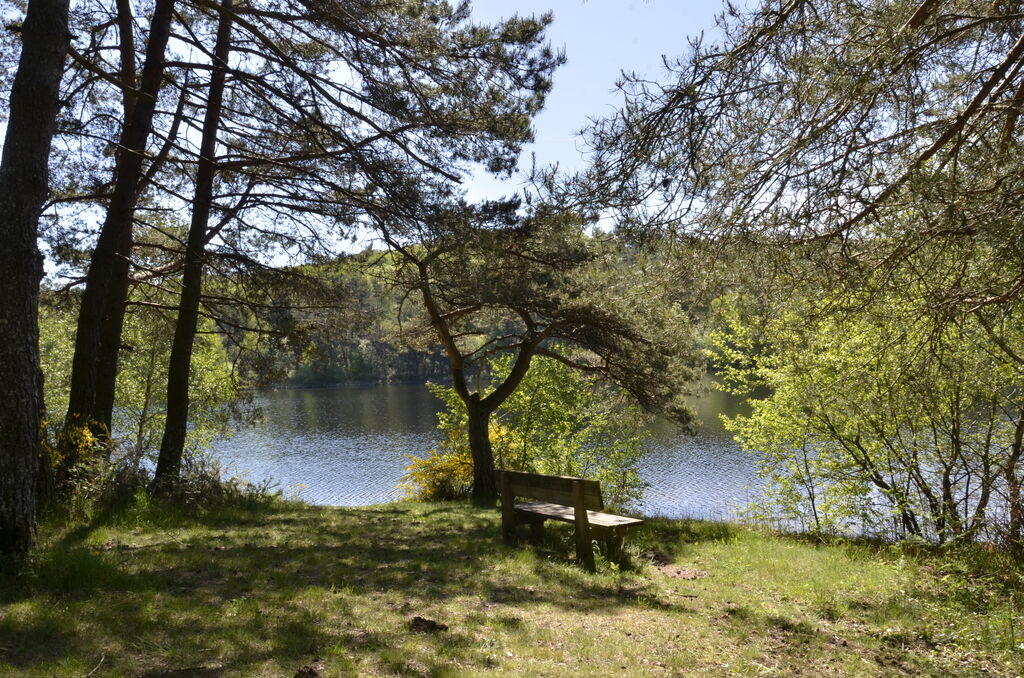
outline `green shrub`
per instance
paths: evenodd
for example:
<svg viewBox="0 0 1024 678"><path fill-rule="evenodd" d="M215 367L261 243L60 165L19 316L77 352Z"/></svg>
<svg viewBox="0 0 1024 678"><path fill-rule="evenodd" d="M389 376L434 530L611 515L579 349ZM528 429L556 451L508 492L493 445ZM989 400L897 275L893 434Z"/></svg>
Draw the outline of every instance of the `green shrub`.
<svg viewBox="0 0 1024 678"><path fill-rule="evenodd" d="M649 418L618 389L597 381L555 359L540 356L534 358L529 371L517 389L491 417L490 436L496 467L540 473L586 477L601 481L604 498L610 508L622 509L637 501L644 486L636 468L644 452ZM446 410L439 415L438 428L442 435L442 441L423 458L412 457L401 487L406 497L422 500L444 500L468 496L472 481L472 461L469 451L466 408L453 389L431 385L431 390L446 403ZM500 381L510 370L511 357L502 357L489 364L488 369Z"/></svg>
<svg viewBox="0 0 1024 678"><path fill-rule="evenodd" d="M158 525L227 508L254 510L271 506L280 501L280 493L271 491L268 483L254 484L238 478L224 478L220 463L208 453L192 451L183 458L181 482L161 492L158 500L150 495L148 487L152 479L152 472L130 448L124 449L114 447L108 456L97 455L73 467L66 491L58 505L48 507L47 520L60 524L79 525L116 524Z"/></svg>

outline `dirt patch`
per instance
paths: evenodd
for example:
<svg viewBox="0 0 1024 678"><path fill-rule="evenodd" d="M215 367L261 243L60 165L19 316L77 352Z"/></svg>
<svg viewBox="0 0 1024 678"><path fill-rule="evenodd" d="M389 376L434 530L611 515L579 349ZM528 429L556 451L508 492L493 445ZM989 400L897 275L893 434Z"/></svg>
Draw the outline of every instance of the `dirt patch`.
<svg viewBox="0 0 1024 678"><path fill-rule="evenodd" d="M293 678L320 678L322 667L318 665L306 665L299 669Z"/></svg>
<svg viewBox="0 0 1024 678"><path fill-rule="evenodd" d="M658 574L672 578L688 580L694 580L703 578L710 575L707 571L670 564L653 564L653 570Z"/></svg>
<svg viewBox="0 0 1024 678"><path fill-rule="evenodd" d="M435 633L448 630L448 625L418 616L409 621L408 627L411 631L423 633Z"/></svg>

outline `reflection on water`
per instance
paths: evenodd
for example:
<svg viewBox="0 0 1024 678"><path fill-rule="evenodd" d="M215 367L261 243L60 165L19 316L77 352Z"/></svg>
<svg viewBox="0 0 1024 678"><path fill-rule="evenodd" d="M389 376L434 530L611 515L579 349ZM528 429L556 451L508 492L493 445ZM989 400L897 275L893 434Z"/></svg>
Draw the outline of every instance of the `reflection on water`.
<svg viewBox="0 0 1024 678"><path fill-rule="evenodd" d="M398 499L397 487L407 463L406 454L423 455L436 441L435 414L442 404L423 386L394 385L382 386L273 391L260 396L264 421L217 443L214 450L232 474L243 476L254 482L270 479L289 496L296 494L309 503L328 505L365 505ZM755 478L754 458L740 450L718 421L717 413L735 414L743 406L727 394L712 391L695 403L705 426L696 436L680 435L669 422L656 423L650 452L641 471L649 485L640 508L643 513L654 515L729 518L745 502Z"/></svg>
<svg viewBox="0 0 1024 678"><path fill-rule="evenodd" d="M700 430L694 435L679 434L678 428L667 422L655 423L649 453L644 460L641 475L649 484L644 494L641 509L644 514L674 517L691 517L724 520L735 518L739 510L747 503L756 482L756 459L741 449L724 428L719 415L749 414L749 408L740 400L721 391L711 390L692 402L701 422Z"/></svg>
<svg viewBox="0 0 1024 678"><path fill-rule="evenodd" d="M329 389L284 390L265 393L259 398L264 417L261 423L218 442L214 450L231 472L255 482L269 479L288 496L297 495L309 503L329 505L364 505L389 501L398 498L397 486L408 461L404 454L423 454L434 441L435 414L441 403L422 386L376 386Z"/></svg>

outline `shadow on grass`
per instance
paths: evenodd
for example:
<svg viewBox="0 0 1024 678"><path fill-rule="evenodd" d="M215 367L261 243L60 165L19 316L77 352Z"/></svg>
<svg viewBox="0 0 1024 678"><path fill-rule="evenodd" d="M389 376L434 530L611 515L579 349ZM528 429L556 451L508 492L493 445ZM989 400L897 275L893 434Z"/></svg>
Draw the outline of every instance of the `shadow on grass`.
<svg viewBox="0 0 1024 678"><path fill-rule="evenodd" d="M492 659L478 648L477 632L485 628L521 633L519 610L546 604L577 615L639 606L688 611L638 588L623 587L614 577L589 575L570 563L572 541L559 533L537 550L502 545L497 514L463 505L394 505L358 509L281 506L272 512L236 518L217 513L187 520L180 539L172 534L141 546L115 539L101 546L83 545L89 529L72 530L43 551L30 575L0 581L0 602L20 607L17 613L0 608L0 662L27 672L74 657L84 666L107 657L105 666L129 675L213 675L272 662L295 669L326 654L335 658L334 668L369 656L383 669L401 674L427 675L444 667L410 664L392 649L413 634L406 623L423 610L447 610L454 616L445 634L417 634L417 642L435 645L438 654L460 664L483 666ZM723 539L731 534L726 528L651 521L646 540L685 546L686 539ZM471 601L463 608L443 607L459 598Z"/></svg>
<svg viewBox="0 0 1024 678"><path fill-rule="evenodd" d="M730 524L685 519L680 521L661 518L648 519L630 537L635 546L656 562L662 564L675 561L685 557L690 553L694 546L703 542L730 542L736 539L738 534L737 528Z"/></svg>

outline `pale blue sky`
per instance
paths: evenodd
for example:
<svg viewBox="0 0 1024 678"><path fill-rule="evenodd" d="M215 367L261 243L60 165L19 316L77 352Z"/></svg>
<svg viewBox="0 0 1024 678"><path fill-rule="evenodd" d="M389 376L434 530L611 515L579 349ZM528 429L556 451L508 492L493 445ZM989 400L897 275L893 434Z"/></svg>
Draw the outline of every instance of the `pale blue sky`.
<svg viewBox="0 0 1024 678"><path fill-rule="evenodd" d="M481 22L493 22L512 14L535 15L551 10L555 15L547 34L553 47L564 48L568 61L555 73L553 91L549 94L545 109L535 118L536 142L525 149L520 165L524 170L529 168L531 152L536 154L538 165L558 163L566 170L581 169L584 163L575 132L586 125L588 118L600 117L613 111L621 101L613 86L623 70L636 72L651 79L664 80L663 55L672 58L683 55L687 48L687 37L705 33L708 39L715 37L714 17L722 11L722 0L472 0L473 16ZM478 176L466 184L470 200L494 198L517 191L523 181L519 176L502 183L489 176Z"/></svg>

